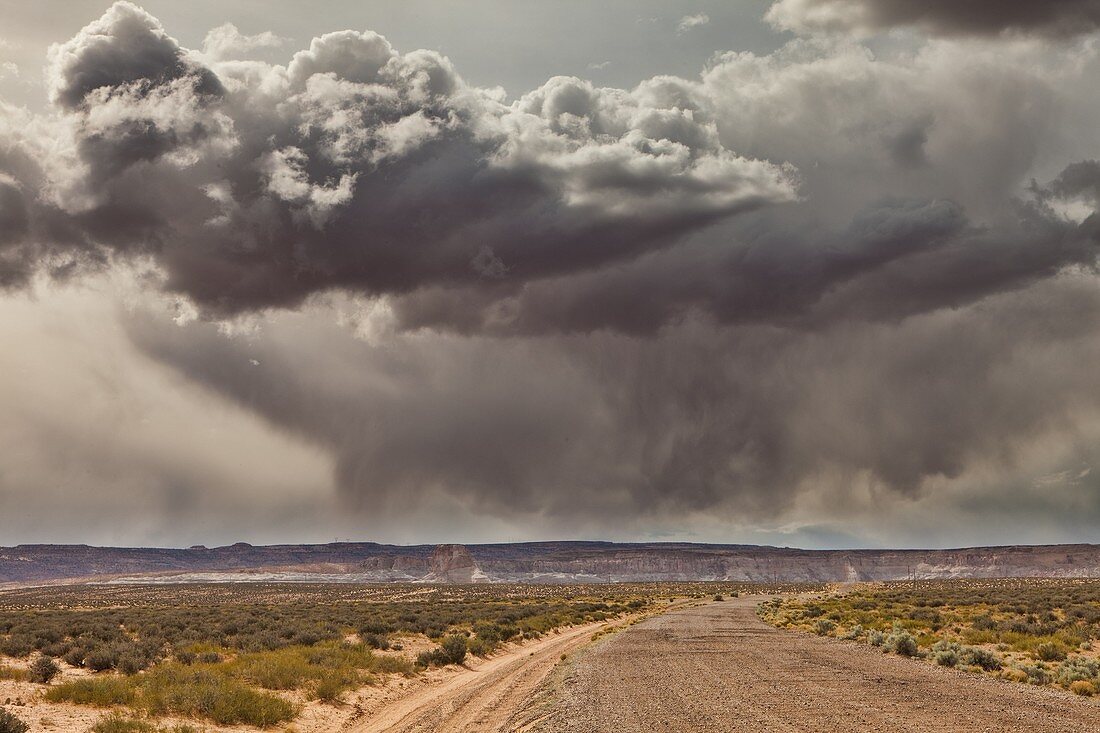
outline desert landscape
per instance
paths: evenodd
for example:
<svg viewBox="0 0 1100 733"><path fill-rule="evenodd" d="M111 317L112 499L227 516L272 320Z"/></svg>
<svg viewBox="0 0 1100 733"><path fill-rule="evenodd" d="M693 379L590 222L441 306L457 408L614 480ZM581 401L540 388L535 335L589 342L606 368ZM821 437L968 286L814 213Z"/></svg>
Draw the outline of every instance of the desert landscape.
<svg viewBox="0 0 1100 733"><path fill-rule="evenodd" d="M1092 731L1100 711L1100 651L1100 579L1019 578L846 584L675 582L552 585L480 584L236 583L68 584L0 590L0 695L9 729L111 733L273 731L389 731L701 731L854 730L917 731L999 730Z"/></svg>
<svg viewBox="0 0 1100 733"><path fill-rule="evenodd" d="M1100 0L0 0L0 733L1100 733L1100 15Z"/></svg>

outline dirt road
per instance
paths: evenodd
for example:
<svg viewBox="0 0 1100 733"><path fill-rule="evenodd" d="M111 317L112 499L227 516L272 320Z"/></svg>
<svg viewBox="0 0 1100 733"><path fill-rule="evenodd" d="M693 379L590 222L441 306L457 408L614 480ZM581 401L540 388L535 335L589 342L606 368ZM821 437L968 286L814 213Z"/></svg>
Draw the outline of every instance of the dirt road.
<svg viewBox="0 0 1100 733"><path fill-rule="evenodd" d="M554 634L478 664L475 669L463 669L447 679L427 686L391 701L345 728L348 733L427 733L493 732L511 730L510 720L515 713L521 710L538 686L565 656L588 642L597 630L623 623L619 622L585 625Z"/></svg>
<svg viewBox="0 0 1100 733"><path fill-rule="evenodd" d="M534 728L549 733L780 732L801 733L874 732L903 733L1010 732L1045 733L1095 733L1100 730L1100 703L1059 692L991 679L883 654L872 647L805 635L770 627L756 618L753 599L739 599L666 613L644 622L579 654L569 667L552 714Z"/></svg>

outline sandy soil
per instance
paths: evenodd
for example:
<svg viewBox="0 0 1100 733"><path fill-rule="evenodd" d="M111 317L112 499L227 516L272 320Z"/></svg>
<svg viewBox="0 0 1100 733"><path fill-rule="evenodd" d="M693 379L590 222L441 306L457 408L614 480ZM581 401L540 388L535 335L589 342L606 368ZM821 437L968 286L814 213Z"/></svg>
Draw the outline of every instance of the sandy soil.
<svg viewBox="0 0 1100 733"><path fill-rule="evenodd" d="M445 676L425 680L423 684L356 717L342 728L349 733L374 733L384 731L395 733L429 732L434 733L459 733L463 731L502 731L514 729L511 723L514 714L525 709L531 696L564 657L589 642L597 631L624 626L624 620L575 627L511 649L488 660L474 661L462 668L449 668Z"/></svg>
<svg viewBox="0 0 1100 733"><path fill-rule="evenodd" d="M889 733L1006 732L1094 733L1100 729L1100 703L1058 691L997 680L884 654L873 647L786 631L767 625L754 616L757 599L743 598L671 612L651 619L582 652L565 669L550 713L532 722L529 729L547 733L646 733L711 731L819 733L880 731Z"/></svg>
<svg viewBox="0 0 1100 733"><path fill-rule="evenodd" d="M410 678L394 676L377 685L369 685L345 694L341 702L330 704L309 700L299 692L277 693L301 706L299 715L285 729L310 733L345 731L368 733L375 731L428 731L503 730L511 713L524 709L524 702L565 654L590 641L594 633L624 626L628 618L568 628L534 641L506 645L489 659L469 658L464 666L434 669ZM113 711L66 703L51 703L44 700L45 685L0 679L0 707L6 708L31 725L31 733L42 730L60 733L87 733L98 720ZM245 733L258 730L245 726L217 726L201 720L190 721L167 717L155 721L163 726L184 721L208 733ZM400 638L406 655L435 645L427 639ZM53 684L89 675L87 671L62 664L63 672ZM5 666L26 667L26 660L2 659Z"/></svg>

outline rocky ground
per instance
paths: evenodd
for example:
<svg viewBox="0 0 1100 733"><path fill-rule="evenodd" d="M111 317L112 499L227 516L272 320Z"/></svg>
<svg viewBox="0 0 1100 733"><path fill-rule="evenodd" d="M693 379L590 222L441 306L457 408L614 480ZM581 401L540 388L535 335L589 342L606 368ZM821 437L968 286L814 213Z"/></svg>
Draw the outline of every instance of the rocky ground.
<svg viewBox="0 0 1100 733"><path fill-rule="evenodd" d="M780 732L815 733L857 732L922 733L972 732L1082 733L1100 731L1100 703L1061 692L991 679L884 654L871 647L776 629L755 617L756 599L743 598L673 611L640 624L582 651L563 671L551 706L532 721L529 729L546 733Z"/></svg>

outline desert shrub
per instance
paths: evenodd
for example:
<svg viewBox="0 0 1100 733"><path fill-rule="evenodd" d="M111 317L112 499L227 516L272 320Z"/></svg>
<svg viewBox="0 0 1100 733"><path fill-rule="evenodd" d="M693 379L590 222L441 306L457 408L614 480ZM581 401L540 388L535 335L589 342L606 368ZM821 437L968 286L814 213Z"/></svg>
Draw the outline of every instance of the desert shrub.
<svg viewBox="0 0 1100 733"><path fill-rule="evenodd" d="M238 658L234 666L235 670L241 677L254 684L270 690L290 690L299 688L305 680L314 677L312 667L302 654L296 649L287 648L275 651L249 653Z"/></svg>
<svg viewBox="0 0 1100 733"><path fill-rule="evenodd" d="M873 628L868 634L868 643L873 646L880 647L884 645L886 636L882 631Z"/></svg>
<svg viewBox="0 0 1100 733"><path fill-rule="evenodd" d="M959 659L960 645L956 642L945 640L939 640L931 648L931 654L932 658L938 665L948 667L955 667L958 663Z"/></svg>
<svg viewBox="0 0 1100 733"><path fill-rule="evenodd" d="M16 658L22 658L27 656L35 649L33 636L24 634L13 634L6 639L0 639L0 655L4 655Z"/></svg>
<svg viewBox="0 0 1100 733"><path fill-rule="evenodd" d="M146 657L134 654L125 654L120 657L116 665L116 669L123 674L128 675L133 675L145 669L149 666L151 661Z"/></svg>
<svg viewBox="0 0 1100 733"><path fill-rule="evenodd" d="M1081 680L1090 681L1100 677L1100 662L1083 657L1074 657L1066 660L1059 666L1056 675L1059 684L1068 685Z"/></svg>
<svg viewBox="0 0 1100 733"><path fill-rule="evenodd" d="M713 598L713 600L719 602L724 601L724 597L720 594L716 594Z"/></svg>
<svg viewBox="0 0 1100 733"><path fill-rule="evenodd" d="M265 727L292 719L296 712L292 704L269 693L259 692L222 672L210 668L188 667L168 663L155 667L141 678L140 706L154 715L174 714L203 717L222 725L244 724Z"/></svg>
<svg viewBox="0 0 1100 733"><path fill-rule="evenodd" d="M50 658L46 656L39 656L28 666L28 679L33 682L43 684L47 684L55 678L61 671L59 666Z"/></svg>
<svg viewBox="0 0 1100 733"><path fill-rule="evenodd" d="M115 668L119 660L119 656L116 649L105 647L97 647L85 655L83 662L84 666L96 672L107 671Z"/></svg>
<svg viewBox="0 0 1100 733"><path fill-rule="evenodd" d="M85 678L69 681L53 687L46 692L46 699L52 702L67 702L104 707L119 705L131 705L136 699L136 689L127 679L109 676L107 677Z"/></svg>
<svg viewBox="0 0 1100 733"><path fill-rule="evenodd" d="M449 663L459 665L465 660L467 653L467 638L458 634L445 637L441 644L441 648Z"/></svg>
<svg viewBox="0 0 1100 733"><path fill-rule="evenodd" d="M1029 684L1040 685L1048 685L1052 680L1052 676L1048 670L1042 665L1026 665L1020 668L1025 674L1025 679Z"/></svg>
<svg viewBox="0 0 1100 733"><path fill-rule="evenodd" d="M98 720L92 729L92 733L157 733L157 728L152 724L146 721L126 717L116 714L112 714Z"/></svg>
<svg viewBox="0 0 1100 733"><path fill-rule="evenodd" d="M224 659L217 651L205 651L198 655L198 661L207 664L215 664L220 662Z"/></svg>
<svg viewBox="0 0 1100 733"><path fill-rule="evenodd" d="M362 635L370 634L381 635L390 634L398 630L396 626L385 622L375 620L365 623L360 627L359 632Z"/></svg>
<svg viewBox="0 0 1100 733"><path fill-rule="evenodd" d="M0 733L25 733L29 730L29 726L23 721L7 710L0 708Z"/></svg>
<svg viewBox="0 0 1100 733"><path fill-rule="evenodd" d="M479 657L485 657L493 651L493 647L483 639L475 636L467 640L467 650L471 655Z"/></svg>
<svg viewBox="0 0 1100 733"><path fill-rule="evenodd" d="M1096 688L1093 682L1082 680L1078 680L1071 683L1068 689L1075 694L1083 696L1093 696L1096 692Z"/></svg>
<svg viewBox="0 0 1100 733"><path fill-rule="evenodd" d="M197 660L197 655L195 652L188 650L177 650L174 655L177 662L186 665L194 664Z"/></svg>
<svg viewBox="0 0 1100 733"><path fill-rule="evenodd" d="M390 643L388 639L375 633L369 633L361 635L362 642L369 647L373 649L388 650L390 647Z"/></svg>
<svg viewBox="0 0 1100 733"><path fill-rule="evenodd" d="M341 694L347 689L346 684L339 676L332 675L324 678L317 683L315 687L315 695L317 699L326 702L333 702L338 701Z"/></svg>
<svg viewBox="0 0 1100 733"><path fill-rule="evenodd" d="M493 647L517 637L520 633L520 629L510 623L475 623L473 629L475 637L479 638Z"/></svg>
<svg viewBox="0 0 1100 733"><path fill-rule="evenodd" d="M62 656L62 659L70 665L83 668L86 655L86 650L82 647L74 646Z"/></svg>
<svg viewBox="0 0 1100 733"><path fill-rule="evenodd" d="M283 690L300 689L308 683L313 683L315 694L322 699L333 700L341 692L358 684L360 679L360 671L409 674L413 668L404 658L375 655L365 644L325 643L314 646L294 646L272 651L254 652L241 655L234 661L222 666L223 671L266 689Z"/></svg>
<svg viewBox="0 0 1100 733"><path fill-rule="evenodd" d="M44 655L53 658L59 658L64 656L73 646L72 642L61 641L44 645L38 650Z"/></svg>
<svg viewBox="0 0 1100 733"><path fill-rule="evenodd" d="M864 632L863 626L857 623L848 629L841 637L842 639L849 640L857 640L863 636Z"/></svg>
<svg viewBox="0 0 1100 733"><path fill-rule="evenodd" d="M816 634L821 636L828 635L836 629L836 624L834 621L827 619L818 619L815 623L813 629Z"/></svg>
<svg viewBox="0 0 1100 733"><path fill-rule="evenodd" d="M917 656L919 653L918 645L916 640L908 630L896 625L889 635L885 638L883 646L885 650L899 655L908 657Z"/></svg>
<svg viewBox="0 0 1100 733"><path fill-rule="evenodd" d="M461 664L465 659L468 650L466 637L458 634L452 634L443 638L440 645L434 649L422 652L417 657L417 666L423 667L436 666L441 666L449 664Z"/></svg>
<svg viewBox="0 0 1100 733"><path fill-rule="evenodd" d="M975 630L984 631L996 629L997 624L992 617L987 614L983 614L974 618L970 626Z"/></svg>
<svg viewBox="0 0 1100 733"><path fill-rule="evenodd" d="M959 659L964 664L981 668L986 671L1000 670L1003 664L999 656L993 652L979 647L967 647L961 650Z"/></svg>
<svg viewBox="0 0 1100 733"><path fill-rule="evenodd" d="M1060 644L1056 642L1044 642L1037 646L1035 652L1040 660L1049 662L1062 661L1067 658L1067 653L1064 647Z"/></svg>

